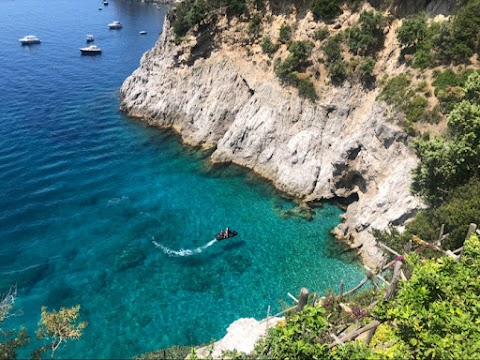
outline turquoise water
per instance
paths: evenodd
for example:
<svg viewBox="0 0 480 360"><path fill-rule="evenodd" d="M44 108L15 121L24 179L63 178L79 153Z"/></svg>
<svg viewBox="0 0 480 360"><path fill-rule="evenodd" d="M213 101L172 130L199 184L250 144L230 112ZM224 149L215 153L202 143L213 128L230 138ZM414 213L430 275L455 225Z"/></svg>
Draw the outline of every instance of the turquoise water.
<svg viewBox="0 0 480 360"><path fill-rule="evenodd" d="M363 278L358 266L339 260L329 232L338 222L339 208L329 205L317 210L312 222L286 216L284 210L295 207L293 202L280 196L268 184L235 167L210 169L205 152L181 148L177 138L128 119L119 112L118 90L124 79L138 66L142 53L152 47L161 30L165 8L138 2L114 0L100 12L98 0L68 1L2 0L0 4L0 98L0 291L6 291L11 284L18 284L17 309L22 309L24 315L8 320L7 327L25 325L34 336L42 304L52 309L80 304L82 317L89 325L81 341L71 342L57 352L60 358L127 358L140 353L175 344L200 344L224 336L227 325L239 317L264 318L270 304L273 312L281 308L280 301L288 301L287 292L297 293L302 286L319 291L338 286L341 278L351 285ZM104 54L97 57L81 57L78 48L84 46L86 33L93 33ZM211 241L215 234L227 225L239 232L238 237L220 242ZM39 46L21 47L17 39L31 33L43 40ZM108 31L107 23L118 19L125 25L121 31ZM149 33L139 37L141 29Z"/></svg>

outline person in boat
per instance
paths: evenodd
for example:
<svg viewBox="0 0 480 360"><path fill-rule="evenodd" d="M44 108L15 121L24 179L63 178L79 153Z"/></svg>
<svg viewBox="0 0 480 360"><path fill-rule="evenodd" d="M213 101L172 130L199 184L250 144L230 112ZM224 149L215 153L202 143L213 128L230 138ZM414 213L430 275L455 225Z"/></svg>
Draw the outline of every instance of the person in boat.
<svg viewBox="0 0 480 360"><path fill-rule="evenodd" d="M230 233L229 228L230 227L226 227L225 236L225 238L228 238Z"/></svg>
<svg viewBox="0 0 480 360"><path fill-rule="evenodd" d="M224 230L222 229L219 234L220 236L220 238L224 239L226 237L225 234Z"/></svg>

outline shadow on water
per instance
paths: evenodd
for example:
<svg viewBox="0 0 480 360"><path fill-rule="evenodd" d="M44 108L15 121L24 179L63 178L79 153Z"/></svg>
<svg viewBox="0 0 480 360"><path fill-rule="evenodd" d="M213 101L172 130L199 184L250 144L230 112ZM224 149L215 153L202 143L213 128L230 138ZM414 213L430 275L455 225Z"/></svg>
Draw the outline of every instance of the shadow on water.
<svg viewBox="0 0 480 360"><path fill-rule="evenodd" d="M38 264L32 265L22 269L1 273L0 284L0 289L7 289L15 283L20 291L21 288L22 292L28 293L37 283L45 278L54 271L53 267L49 259L47 259L42 262Z"/></svg>

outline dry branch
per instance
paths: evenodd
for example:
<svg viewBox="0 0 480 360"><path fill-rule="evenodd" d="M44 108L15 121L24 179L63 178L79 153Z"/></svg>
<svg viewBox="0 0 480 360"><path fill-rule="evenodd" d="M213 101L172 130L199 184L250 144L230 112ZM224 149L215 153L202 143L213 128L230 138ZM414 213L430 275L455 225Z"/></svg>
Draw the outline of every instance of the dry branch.
<svg viewBox="0 0 480 360"><path fill-rule="evenodd" d="M333 343L329 344L329 349L330 349L341 343L347 342L354 339L365 332L377 327L381 324L381 322L376 320L375 321L351 332L346 334L345 335L338 338L338 342L336 339Z"/></svg>

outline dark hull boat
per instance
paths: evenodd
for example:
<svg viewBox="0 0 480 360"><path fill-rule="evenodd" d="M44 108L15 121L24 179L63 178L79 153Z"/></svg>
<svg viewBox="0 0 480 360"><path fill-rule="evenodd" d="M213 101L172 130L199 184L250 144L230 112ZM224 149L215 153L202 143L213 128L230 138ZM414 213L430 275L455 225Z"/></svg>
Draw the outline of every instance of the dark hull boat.
<svg viewBox="0 0 480 360"><path fill-rule="evenodd" d="M239 234L237 232L233 230L229 230L228 233L228 237L225 232L221 232L216 235L215 238L215 239L219 241L234 237L235 236Z"/></svg>

